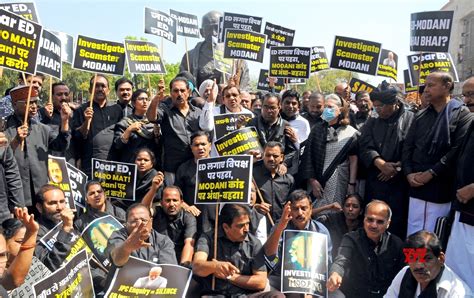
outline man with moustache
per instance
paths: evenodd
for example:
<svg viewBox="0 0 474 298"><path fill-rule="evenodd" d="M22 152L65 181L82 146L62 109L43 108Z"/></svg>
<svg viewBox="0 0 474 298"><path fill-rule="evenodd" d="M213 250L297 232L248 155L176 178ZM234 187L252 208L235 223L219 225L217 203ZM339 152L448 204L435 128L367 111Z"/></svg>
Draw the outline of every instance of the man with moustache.
<svg viewBox="0 0 474 298"><path fill-rule="evenodd" d="M303 190L299 189L292 192L288 197L287 203L284 205L282 215L278 223L273 228L264 246L265 262L271 270L271 274L269 278L270 285L276 289L280 289L281 285L281 262L283 254L283 235L285 230L303 230L321 233L327 235L328 258L331 259L332 244L329 231L327 229L323 224L311 218L312 210L312 205L311 200L307 193Z"/></svg>
<svg viewBox="0 0 474 298"><path fill-rule="evenodd" d="M70 135L69 122L71 110L68 106L62 106L61 111L61 128L59 132L55 132L49 127L36 120L38 111L38 93L36 89L32 88L31 93L29 110L26 112L26 103L28 96L29 86L19 86L10 91L14 111L15 112L6 119L6 128L5 133L11 140L10 145L13 151L21 176L26 207L34 206L34 198L36 193L42 185L48 183L47 169L48 163L48 152L51 150L61 151L69 147ZM27 124L23 124L25 113L27 113Z"/></svg>
<svg viewBox="0 0 474 298"><path fill-rule="evenodd" d="M180 265L185 266L190 266L194 252L194 245L197 232L196 219L193 215L183 209L183 200L182 193L179 187L172 185L164 188L160 205L161 206L156 208L153 220L153 228L161 234L168 236L173 242L175 246L176 257Z"/></svg>
<svg viewBox="0 0 474 298"><path fill-rule="evenodd" d="M356 93L355 98L356 105L359 110L355 113L350 113L350 122L351 126L352 126L358 130L361 130L364 125L367 121L370 116L371 116L373 104L371 100L369 92L365 91L360 91Z"/></svg>
<svg viewBox="0 0 474 298"><path fill-rule="evenodd" d="M364 226L355 231L350 232L344 235L336 258L329 271L329 277L327 283L327 287L330 293L340 289L346 297L382 297L386 292L393 278L403 266L404 257L403 252L403 244L399 237L393 235L386 231L390 223L392 213L389 206L383 201L374 200L366 206L364 218Z"/></svg>
<svg viewBox="0 0 474 298"><path fill-rule="evenodd" d="M223 295L227 297L285 297L280 293L275 291L267 292L262 292L267 284L267 271L264 260L262 247L259 240L249 232L250 226L250 212L247 206L235 204L226 204L222 209L219 221L220 225L216 244L218 248L217 256L213 256L214 238L211 232L204 234L200 237L196 246L196 251L193 261L193 273L200 282L201 289L205 291L211 290L211 276L215 276L215 294Z"/></svg>
<svg viewBox="0 0 474 298"><path fill-rule="evenodd" d="M131 103L131 99L133 91L134 86L132 81L124 77L121 78L115 82L115 90L118 100L117 99L117 104L122 108L123 112L123 117L126 117L132 115L133 111L133 106Z"/></svg>
<svg viewBox="0 0 474 298"><path fill-rule="evenodd" d="M74 214L72 210L66 207L66 203L64 193L59 187L47 184L41 187L38 193L36 201L36 207L40 215L38 222L40 226L37 237L37 244L34 255L49 269L53 272L61 266L70 253L78 234L74 229L73 224ZM60 223L62 223L58 233L55 238L55 241L51 248L46 247L40 240L49 232L55 228Z"/></svg>
<svg viewBox="0 0 474 298"><path fill-rule="evenodd" d="M198 130L211 131L213 127L213 122L212 109L214 106L213 98L208 99L202 110L189 104L188 100L191 93L187 79L183 77L176 77L170 82L171 96L171 103L164 103L165 98L162 92L154 97L147 112L147 118L152 122L156 121L160 124L162 133L164 161L163 167L165 176L166 185L170 185L174 184L176 171L181 164L193 157L190 147L190 136Z"/></svg>
<svg viewBox="0 0 474 298"><path fill-rule="evenodd" d="M457 297L474 297L474 294L466 283L457 276L455 272L445 264L446 257L442 249L441 242L435 234L427 231L421 230L409 236L406 241L404 251L406 254L406 261L408 264L395 276L385 296L386 298L407 297L436 297L440 298ZM410 252L415 252L415 250L422 252L420 256L410 255Z"/></svg>
<svg viewBox="0 0 474 298"><path fill-rule="evenodd" d="M289 136L296 148L299 148L302 143L308 138L310 131L310 126L308 121L300 115L300 105L299 96L298 92L292 90L288 90L283 93L282 98L282 104L281 117L286 120L289 124L291 128L287 128L287 135Z"/></svg>
<svg viewBox="0 0 474 298"><path fill-rule="evenodd" d="M323 93L315 92L310 95L309 99L308 108L308 112L304 113L302 113L302 116L309 122L311 130L313 128L316 123L321 122L323 121L321 117L321 115L324 109L324 97Z"/></svg>
<svg viewBox="0 0 474 298"><path fill-rule="evenodd" d="M93 96L92 109L89 102L85 103L74 112L72 128L75 147L74 149L78 158L81 159L80 169L90 177L92 168L91 159L96 158L107 160L113 159L111 150L113 142L115 124L121 120L123 116L121 105L108 103L107 97L110 91L108 79L102 74L96 74L95 90ZM90 79L88 91L92 93L95 75Z"/></svg>
<svg viewBox="0 0 474 298"><path fill-rule="evenodd" d="M19 72L18 75L18 86L27 86L32 85L39 95L41 93L42 89L43 82L46 77L42 74L35 74L35 75ZM11 96L12 95L8 94L0 100L0 118L6 117L10 115L14 112L12 100ZM36 119L39 119L39 114L35 115ZM26 83L24 80L25 77Z"/></svg>

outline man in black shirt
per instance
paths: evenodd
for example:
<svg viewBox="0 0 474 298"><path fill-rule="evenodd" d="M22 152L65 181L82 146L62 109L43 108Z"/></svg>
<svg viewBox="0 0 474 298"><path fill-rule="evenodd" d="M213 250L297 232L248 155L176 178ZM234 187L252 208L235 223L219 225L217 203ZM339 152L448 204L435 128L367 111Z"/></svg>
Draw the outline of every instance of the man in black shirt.
<svg viewBox="0 0 474 298"><path fill-rule="evenodd" d="M288 195L293 189L295 181L292 175L288 174L280 174L279 169L284 158L283 149L281 144L277 142L269 142L264 146L263 161L255 162L253 169L253 176L258 187L261 191L261 193L265 202L255 204L255 208L261 213L265 215L269 213L275 222L280 219L282 213L283 207Z"/></svg>
<svg viewBox="0 0 474 298"><path fill-rule="evenodd" d="M417 114L409 130L403 147L402 162L403 170L410 185L410 192L407 236L421 229L434 231L436 219L441 216L446 216L450 209L455 176L452 169L458 152L471 120L469 109L458 99L451 99L451 93L454 87L454 81L450 74L443 72L433 72L427 76L423 96L431 103L428 107Z"/></svg>
<svg viewBox="0 0 474 298"><path fill-rule="evenodd" d="M91 158L108 159L113 159L111 150L113 142L115 124L121 120L123 116L123 112L121 106L117 104L108 104L107 97L109 93L109 83L105 75L97 74L95 89L92 106L92 109L89 102L82 105L74 112L72 128L75 147L75 152L81 160L81 168L86 174L90 176L92 167L91 162ZM90 81L90 86L89 91L92 92L94 81L94 76Z"/></svg>
<svg viewBox="0 0 474 298"><path fill-rule="evenodd" d="M302 116L306 119L307 119L309 123L311 128L317 123L321 121L323 121L321 117L321 115L324 109L324 97L323 93L315 92L310 95L309 99L308 112L302 113Z"/></svg>
<svg viewBox="0 0 474 298"><path fill-rule="evenodd" d="M175 174L179 165L193 157L190 148L190 136L198 130L211 131L213 127L212 109L214 104L211 98L204 106L202 110L189 104L188 100L191 92L187 79L183 77L176 77L170 82L171 96L171 103L164 103L165 98L162 91L157 94L153 99L147 113L147 118L151 121L157 121L161 126L162 138L163 142L164 160L163 168L165 172L165 180L167 185L173 185L175 180Z"/></svg>
<svg viewBox="0 0 474 298"><path fill-rule="evenodd" d="M133 110L133 106L131 103L131 99L133 91L133 82L128 79L124 77L121 78L115 82L115 91L118 99L116 104L120 105L123 111L123 116L126 117L132 115Z"/></svg>
<svg viewBox="0 0 474 298"><path fill-rule="evenodd" d="M176 257L180 264L184 266L189 266L191 263L194 251L194 245L197 231L196 224L196 218L190 213L185 211L182 207L183 202L182 193L178 186L168 186L164 188L162 195L161 207L157 207L153 222L153 228L160 233L169 237L174 244L175 245Z"/></svg>
<svg viewBox="0 0 474 298"><path fill-rule="evenodd" d="M199 238L196 249L193 262L193 274L203 278L201 284L204 290L210 290L211 275L215 275L216 283L215 289L217 293L225 296L240 295L246 295L246 297L284 297L281 293L275 292L257 293L265 288L267 281L267 272L264 260L262 247L259 240L249 233L250 217L250 212L246 206L233 204L227 204L221 209L220 224L220 229L217 240L217 256L214 255L214 238L212 234L204 234Z"/></svg>

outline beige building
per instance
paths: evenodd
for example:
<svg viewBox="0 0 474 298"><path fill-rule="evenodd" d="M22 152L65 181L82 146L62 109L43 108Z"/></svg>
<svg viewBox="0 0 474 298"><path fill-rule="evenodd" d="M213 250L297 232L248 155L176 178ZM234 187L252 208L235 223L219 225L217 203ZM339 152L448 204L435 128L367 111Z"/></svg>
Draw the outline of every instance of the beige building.
<svg viewBox="0 0 474 298"><path fill-rule="evenodd" d="M474 75L474 0L449 0L449 2L442 7L441 10L450 10L454 11L453 24L450 41L449 50L455 63L459 78L461 82L469 76Z"/></svg>

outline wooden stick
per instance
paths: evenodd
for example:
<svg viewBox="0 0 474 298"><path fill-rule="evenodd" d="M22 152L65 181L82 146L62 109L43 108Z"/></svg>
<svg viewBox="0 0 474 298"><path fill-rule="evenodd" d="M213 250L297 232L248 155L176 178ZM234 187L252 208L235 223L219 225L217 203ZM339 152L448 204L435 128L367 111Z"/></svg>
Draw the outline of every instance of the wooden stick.
<svg viewBox="0 0 474 298"><path fill-rule="evenodd" d="M49 97L48 104L52 104L52 92L53 78L54 77L50 76L49 92Z"/></svg>
<svg viewBox="0 0 474 298"><path fill-rule="evenodd" d="M0 78L2 78L3 74L3 67L0 67Z"/></svg>
<svg viewBox="0 0 474 298"><path fill-rule="evenodd" d="M149 93L150 97L152 96L152 92L151 81L150 74L147 74L148 84Z"/></svg>
<svg viewBox="0 0 474 298"><path fill-rule="evenodd" d="M25 110L24 120L23 125L26 125L28 128L28 117L30 104L31 94L33 86L32 81L29 86L29 88L26 105ZM21 151L23 151L24 150L25 140L26 139L22 139L21 146ZM26 80L24 75L23 73L24 81L26 84Z"/></svg>
<svg viewBox="0 0 474 298"><path fill-rule="evenodd" d="M96 86L97 74L95 74L94 77L93 82L92 91L90 95L90 100L89 107L92 108L93 106L93 102L95 91ZM92 118L88 120L87 125L87 131L89 131L92 119Z"/></svg>
<svg viewBox="0 0 474 298"><path fill-rule="evenodd" d="M321 94L322 91L321 90L319 78L318 74L316 72L315 77L316 81L318 89L318 90Z"/></svg>
<svg viewBox="0 0 474 298"><path fill-rule="evenodd" d="M218 229L218 222L220 205L218 202L216 205L215 217L214 236L214 250L213 252L214 258L217 262L217 247ZM215 290L215 275L213 275L212 280L212 290Z"/></svg>
<svg viewBox="0 0 474 298"><path fill-rule="evenodd" d="M185 51L186 55L187 67L188 71L191 72L190 67L189 57L187 43L187 37L185 37Z"/></svg>
<svg viewBox="0 0 474 298"><path fill-rule="evenodd" d="M254 178L252 176L253 183L257 191L257 196L262 204L263 203L264 203L263 195L261 193L260 189L258 187L256 182ZM272 218L270 213L267 213L266 215L268 219L269 223L270 221L271 226L274 226L274 222Z"/></svg>
<svg viewBox="0 0 474 298"><path fill-rule="evenodd" d="M418 73L418 80L417 87L418 85L418 90L416 97L416 101L417 103L420 102L420 95L419 90L421 83L420 84L421 72L421 63L422 53L424 52L420 52L419 55Z"/></svg>

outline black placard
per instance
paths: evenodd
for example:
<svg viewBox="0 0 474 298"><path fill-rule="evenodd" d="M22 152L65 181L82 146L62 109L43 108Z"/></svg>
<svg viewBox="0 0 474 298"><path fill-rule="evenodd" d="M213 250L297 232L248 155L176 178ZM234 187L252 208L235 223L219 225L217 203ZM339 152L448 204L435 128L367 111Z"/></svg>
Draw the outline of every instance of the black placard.
<svg viewBox="0 0 474 298"><path fill-rule="evenodd" d="M453 22L453 17L454 11L433 11L429 12L420 12L411 14L410 29L410 51L427 52L448 52L451 30Z"/></svg>
<svg viewBox="0 0 474 298"><path fill-rule="evenodd" d="M309 78L310 74L311 62L311 48L307 47L271 47L270 52L270 66L269 70L272 77L292 78Z"/></svg>
<svg viewBox="0 0 474 298"><path fill-rule="evenodd" d="M382 47L380 43L364 40L340 36L336 36L330 66L334 68L357 72L371 75L375 75L377 71L378 63Z"/></svg>

